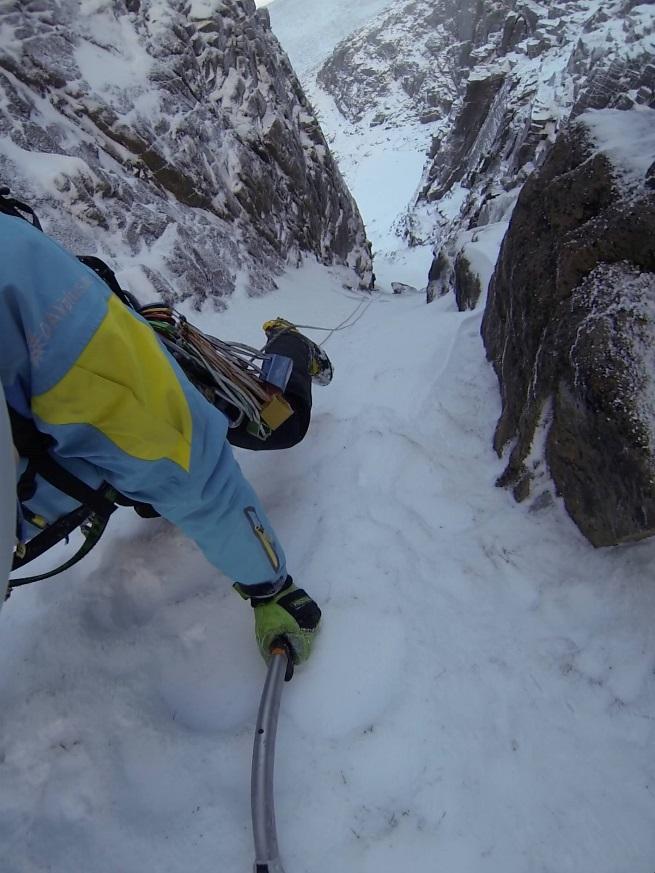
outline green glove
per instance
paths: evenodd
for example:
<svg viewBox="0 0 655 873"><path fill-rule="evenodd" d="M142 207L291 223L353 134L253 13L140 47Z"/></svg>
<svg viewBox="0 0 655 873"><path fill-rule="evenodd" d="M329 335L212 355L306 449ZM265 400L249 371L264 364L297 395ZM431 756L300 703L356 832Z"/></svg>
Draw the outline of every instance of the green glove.
<svg viewBox="0 0 655 873"><path fill-rule="evenodd" d="M284 638L291 647L294 664L298 664L307 660L311 653L315 635L321 618L321 611L317 604L306 592L295 585L291 576L287 576L284 585L277 593L269 597L261 598L251 597L251 603L254 608L256 638L260 651L267 663L270 659L272 643L279 637ZM238 585L237 589L242 596L248 596L246 588Z"/></svg>

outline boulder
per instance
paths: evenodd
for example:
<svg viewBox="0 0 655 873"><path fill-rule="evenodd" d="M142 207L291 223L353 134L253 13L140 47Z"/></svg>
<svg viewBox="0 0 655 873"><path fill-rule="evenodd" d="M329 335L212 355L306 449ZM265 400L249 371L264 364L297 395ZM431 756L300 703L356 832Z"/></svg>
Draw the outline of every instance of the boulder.
<svg viewBox="0 0 655 873"><path fill-rule="evenodd" d="M405 283L396 282L392 282L391 285L393 293L398 295L410 293L413 294L420 293L416 287L409 285Z"/></svg>

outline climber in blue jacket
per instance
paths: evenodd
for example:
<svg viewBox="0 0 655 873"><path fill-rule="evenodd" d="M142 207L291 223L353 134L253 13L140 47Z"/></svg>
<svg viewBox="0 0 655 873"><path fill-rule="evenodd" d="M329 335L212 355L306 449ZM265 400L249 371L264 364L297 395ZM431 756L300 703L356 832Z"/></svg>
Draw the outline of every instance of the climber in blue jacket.
<svg viewBox="0 0 655 873"><path fill-rule="evenodd" d="M59 465L94 489L106 482L131 501L147 503L196 542L210 562L234 581L238 592L254 606L256 637L263 655L267 659L272 641L281 636L288 640L296 663L308 658L320 619L319 606L288 576L284 552L255 492L242 473L227 441L228 417L207 402L160 343L150 325L123 304L92 270L23 219L0 214L0 378L7 406L34 423L40 432L53 439L51 453ZM75 507L75 500L37 476L37 490L29 499L29 518L39 517L49 524ZM22 542L34 534L24 513L19 513ZM18 465L19 477L26 464L24 458Z"/></svg>

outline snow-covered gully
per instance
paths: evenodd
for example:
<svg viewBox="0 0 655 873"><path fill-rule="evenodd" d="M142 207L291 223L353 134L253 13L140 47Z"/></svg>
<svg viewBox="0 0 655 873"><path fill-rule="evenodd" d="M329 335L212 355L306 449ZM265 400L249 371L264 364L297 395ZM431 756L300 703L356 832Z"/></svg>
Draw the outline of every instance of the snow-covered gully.
<svg viewBox="0 0 655 873"><path fill-rule="evenodd" d="M336 372L330 386L315 389L312 424L304 442L287 452L236 454L285 545L291 574L319 601L324 618L313 657L284 688L275 748L277 833L285 873L654 873L655 863L655 647L653 638L655 538L622 548L594 549L568 517L542 462L545 418L534 442L535 499L519 504L495 483L507 463L491 449L500 410L499 387L480 335L486 292L472 310L459 312L452 293L424 302L432 246L408 249L392 229L418 189L434 127L408 116L399 126L349 124L316 85L316 69L343 36L392 6L387 0L333 1L339 17L327 29L328 3L281 0L270 7L275 33L290 36L289 50L313 102L376 248L376 290L360 292L352 269L321 266L305 251L304 266L273 276L278 289L266 294L279 258L240 262L239 244L255 233L245 217L241 239L227 218L219 236L209 235L202 210L166 196L143 210L149 219L165 206L164 230L134 252L125 240L120 200L107 234L83 217L71 226L116 265L121 280L139 294L152 292L151 276L165 276L181 291L192 241L203 267L193 274L203 294L180 298L179 309L208 333L261 347L263 322L280 314L325 343ZM251 611L190 541L164 520L142 520L127 510L114 516L105 539L84 562L52 581L17 590L3 607L0 625L0 873L237 873L252 869L251 762L260 695L266 672L253 637ZM71 157L19 148L6 136L0 145L44 198L48 216L69 214L52 179L76 178ZM488 224L463 232L459 241L483 287L489 280L518 190L499 195ZM112 66L97 65L99 47L83 49L77 63L108 92L128 30L108 33ZM648 149L626 144L623 126L617 139L624 174L643 180ZM456 217L467 193L458 183L439 205L444 221ZM557 59L534 100L547 102L567 64ZM230 281L205 300L204 277L222 270ZM82 25L107 11L100 0L83 0ZM630 9L645 38L653 7ZM189 8L201 18L225 4L193 0ZM419 210L415 239L427 239L435 228ZM76 548L71 542L34 569L51 567ZM236 159L230 126L222 146L228 168ZM615 120L597 138L615 151ZM238 101L228 112L230 125L243 122ZM394 295L394 280L420 290ZM385 114L399 112L394 85ZM52 105L38 96L50 128ZM144 78L146 109L155 101ZM608 35L624 38L608 18ZM73 136L65 124L61 150ZM39 3L27 10L41 21Z"/></svg>
<svg viewBox="0 0 655 873"><path fill-rule="evenodd" d="M240 455L287 545L291 567L324 606L325 621L316 655L286 689L278 739L277 811L285 868L294 871L445 869L453 871L649 871L654 851L652 618L655 595L649 578L655 547L650 541L624 550L595 551L584 541L557 502L532 513L493 484L502 464L489 447L500 400L479 336L481 310L461 315L447 297L426 308L421 296L392 296L381 264L379 289L361 320L328 340L337 375L329 388L316 392L314 421L304 444L276 457ZM88 564L51 583L16 593L3 612L3 657L0 665L3 871L114 873L242 871L251 860L249 774L252 739L263 669L251 637L250 613L190 543L163 521L136 522L127 514ZM331 327L345 320L359 303L338 272L308 265L287 275L272 297L235 302L225 314L205 316L206 327L255 342L262 319L278 312L298 322ZM402 274L414 279L409 261Z"/></svg>

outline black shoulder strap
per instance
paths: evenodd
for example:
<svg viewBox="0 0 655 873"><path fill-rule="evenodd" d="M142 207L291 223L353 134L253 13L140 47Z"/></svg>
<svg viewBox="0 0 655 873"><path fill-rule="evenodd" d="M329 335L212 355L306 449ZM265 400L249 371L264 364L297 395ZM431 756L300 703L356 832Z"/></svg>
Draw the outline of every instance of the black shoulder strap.
<svg viewBox="0 0 655 873"><path fill-rule="evenodd" d="M107 285L114 294L128 307L138 311L141 305L132 294L124 290L120 285L113 270L101 259L96 256L84 255L78 255L78 260L93 270Z"/></svg>
<svg viewBox="0 0 655 873"><path fill-rule="evenodd" d="M42 229L40 222L36 214L32 208L10 196L10 189L5 186L0 186L0 212L29 221L34 226L41 231ZM26 218L26 214L31 216L31 220Z"/></svg>

